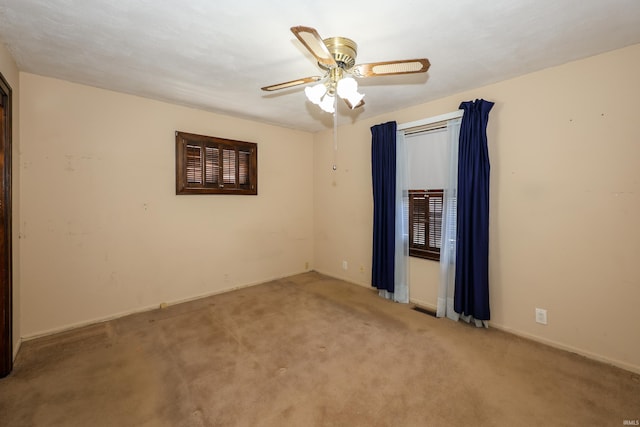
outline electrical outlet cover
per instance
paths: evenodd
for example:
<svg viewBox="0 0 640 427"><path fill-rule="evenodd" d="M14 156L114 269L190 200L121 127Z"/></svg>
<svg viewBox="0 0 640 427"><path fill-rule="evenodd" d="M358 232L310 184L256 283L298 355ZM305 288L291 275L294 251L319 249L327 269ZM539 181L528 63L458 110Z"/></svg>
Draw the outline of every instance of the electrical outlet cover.
<svg viewBox="0 0 640 427"><path fill-rule="evenodd" d="M547 311L544 309L536 308L535 310L536 318L536 322L542 324L546 325L547 323Z"/></svg>

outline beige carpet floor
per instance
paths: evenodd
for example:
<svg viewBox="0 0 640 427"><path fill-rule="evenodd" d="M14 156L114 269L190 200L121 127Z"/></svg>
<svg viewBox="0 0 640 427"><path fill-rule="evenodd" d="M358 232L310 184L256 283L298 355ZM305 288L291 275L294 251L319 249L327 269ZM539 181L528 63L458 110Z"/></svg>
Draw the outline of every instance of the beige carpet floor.
<svg viewBox="0 0 640 427"><path fill-rule="evenodd" d="M445 319L438 319L377 297L373 291L312 272L190 302L131 316L23 343L12 374L0 382L0 425L5 426L619 426L640 419L640 376L493 329L480 329Z"/></svg>

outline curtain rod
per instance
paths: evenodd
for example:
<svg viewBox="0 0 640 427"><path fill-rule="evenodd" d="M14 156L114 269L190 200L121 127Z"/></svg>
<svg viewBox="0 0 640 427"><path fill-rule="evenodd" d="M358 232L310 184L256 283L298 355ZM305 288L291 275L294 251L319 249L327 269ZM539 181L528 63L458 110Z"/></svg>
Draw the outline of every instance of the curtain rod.
<svg viewBox="0 0 640 427"><path fill-rule="evenodd" d="M397 125L397 131L408 130L412 128L428 126L440 122L455 119L463 116L463 110L458 110L453 112L447 113L438 116L407 123Z"/></svg>

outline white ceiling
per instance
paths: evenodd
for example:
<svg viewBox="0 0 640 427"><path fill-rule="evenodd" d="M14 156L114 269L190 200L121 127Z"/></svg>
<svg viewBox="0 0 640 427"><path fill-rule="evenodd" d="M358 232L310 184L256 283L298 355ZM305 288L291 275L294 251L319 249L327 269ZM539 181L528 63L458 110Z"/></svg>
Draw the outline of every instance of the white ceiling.
<svg viewBox="0 0 640 427"><path fill-rule="evenodd" d="M377 77L359 80L362 91L366 94L364 108L352 111L340 104L339 123L386 113L501 80L640 42L640 0L403 0L374 2L370 0L326 0L321 2L298 0L119 0L0 0L0 38L12 53L20 70L33 73L307 131L318 131L332 126L332 117L307 101L301 87L270 93L260 91L260 87L294 79L321 74L314 61L288 28L299 24L316 28L322 37L345 36L359 43L357 63L428 57L432 65L427 74Z"/></svg>

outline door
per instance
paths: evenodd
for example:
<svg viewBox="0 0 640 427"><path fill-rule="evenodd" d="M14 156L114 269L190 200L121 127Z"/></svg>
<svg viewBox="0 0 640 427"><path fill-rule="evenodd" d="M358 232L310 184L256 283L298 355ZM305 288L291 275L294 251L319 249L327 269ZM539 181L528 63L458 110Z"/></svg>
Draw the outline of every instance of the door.
<svg viewBox="0 0 640 427"><path fill-rule="evenodd" d="M11 88L0 73L0 378L6 376L11 372L13 365L12 310L12 256L11 233Z"/></svg>

